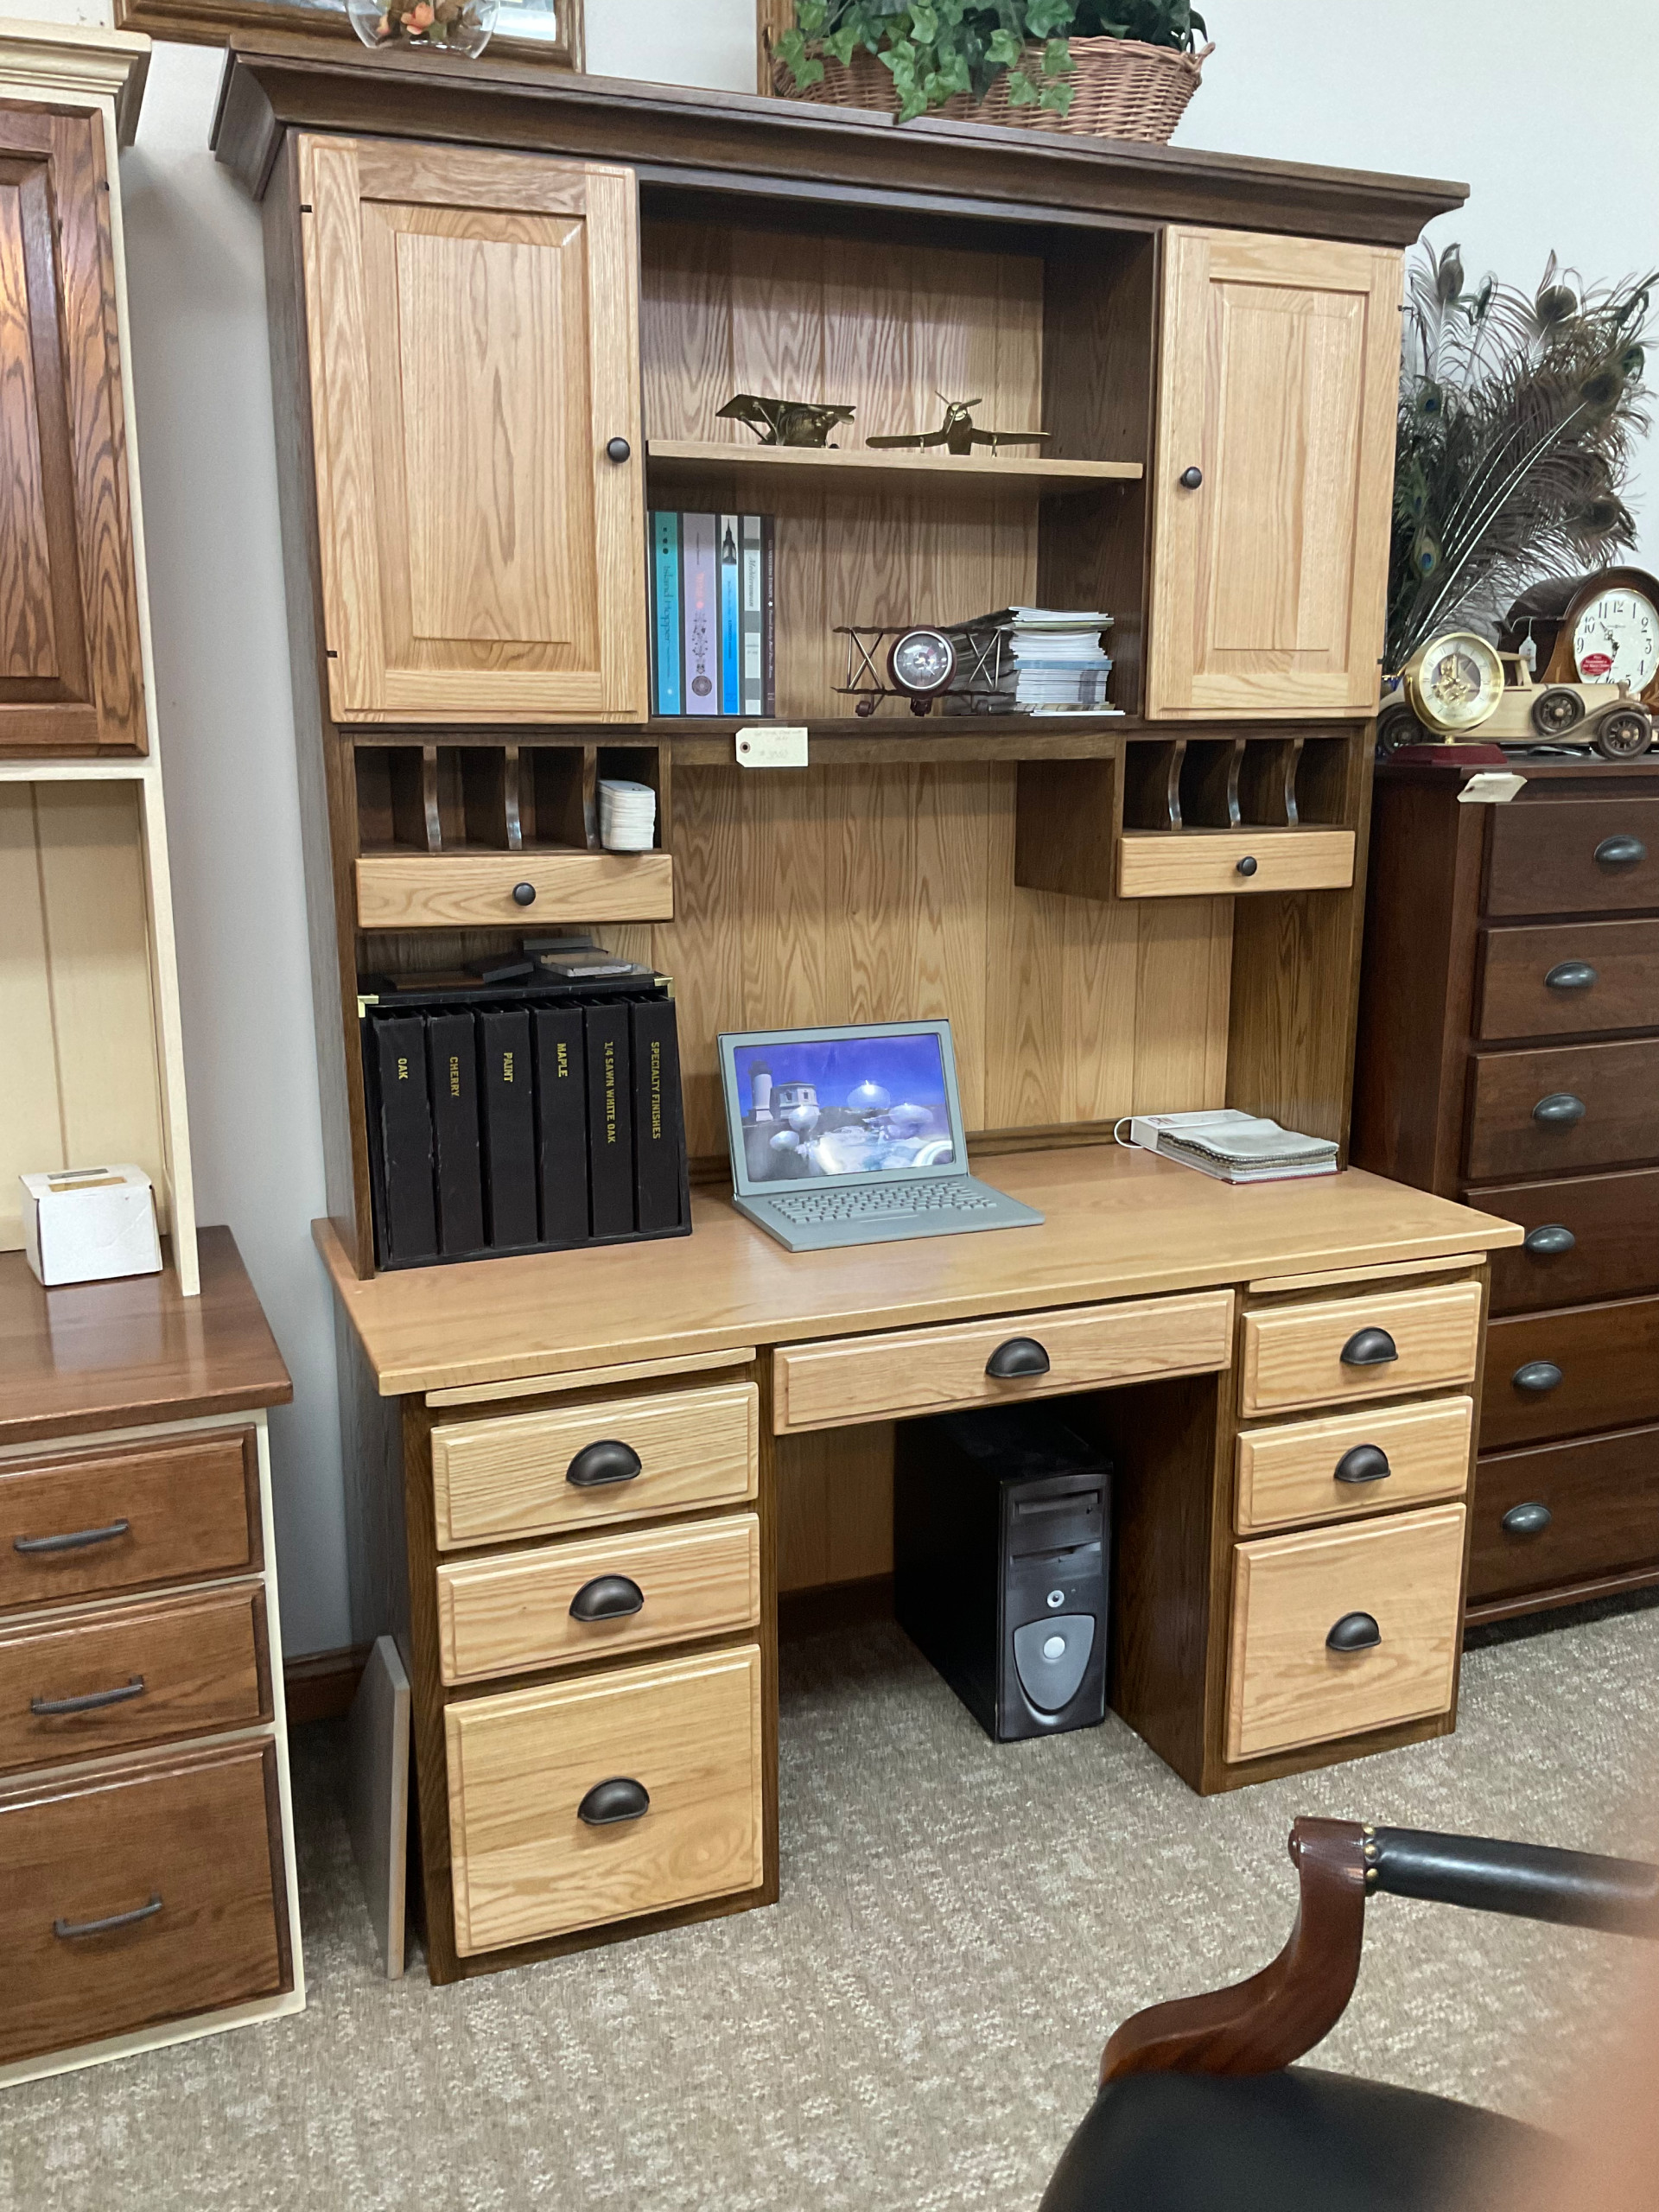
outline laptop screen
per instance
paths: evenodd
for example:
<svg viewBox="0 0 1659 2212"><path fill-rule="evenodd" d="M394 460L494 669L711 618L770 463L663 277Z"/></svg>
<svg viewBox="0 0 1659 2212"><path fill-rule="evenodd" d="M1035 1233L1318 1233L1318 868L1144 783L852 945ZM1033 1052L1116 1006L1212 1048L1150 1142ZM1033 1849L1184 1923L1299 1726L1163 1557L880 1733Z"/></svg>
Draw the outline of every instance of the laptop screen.
<svg viewBox="0 0 1659 2212"><path fill-rule="evenodd" d="M759 1195L815 1179L866 1180L966 1171L948 1022L934 1022L724 1035L719 1041L734 1179L741 1195Z"/></svg>

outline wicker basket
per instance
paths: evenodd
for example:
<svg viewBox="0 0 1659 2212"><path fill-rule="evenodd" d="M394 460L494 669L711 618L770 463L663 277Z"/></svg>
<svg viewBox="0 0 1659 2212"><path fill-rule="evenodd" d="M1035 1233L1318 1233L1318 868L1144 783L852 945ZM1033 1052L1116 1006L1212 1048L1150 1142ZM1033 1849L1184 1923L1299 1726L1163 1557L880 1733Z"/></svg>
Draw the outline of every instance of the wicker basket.
<svg viewBox="0 0 1659 2212"><path fill-rule="evenodd" d="M1201 64L1213 49L1211 43L1193 55L1137 41L1103 37L1071 41L1073 99L1066 117L1034 105L1010 105L1007 73L1001 73L982 102L960 93L929 113L947 118L1166 143L1200 81ZM798 87L787 67L774 56L772 64L774 91L780 97L894 113L899 105L891 73L877 55L860 48L846 67L824 55L823 79L805 88ZM1041 48L1032 46L1022 57L1023 66L1034 75L1041 67Z"/></svg>

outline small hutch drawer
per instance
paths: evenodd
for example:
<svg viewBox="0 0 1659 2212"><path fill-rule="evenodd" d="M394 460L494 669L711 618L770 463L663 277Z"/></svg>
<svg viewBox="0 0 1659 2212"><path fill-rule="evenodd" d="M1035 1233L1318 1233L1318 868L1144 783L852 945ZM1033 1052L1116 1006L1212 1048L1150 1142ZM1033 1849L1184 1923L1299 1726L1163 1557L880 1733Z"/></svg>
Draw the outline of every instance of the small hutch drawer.
<svg viewBox="0 0 1659 2212"><path fill-rule="evenodd" d="M1466 1488L1472 1443L1473 1400L1459 1396L1242 1432L1236 1440L1236 1529L1242 1535L1313 1521L1345 1517L1462 1495Z"/></svg>
<svg viewBox="0 0 1659 2212"><path fill-rule="evenodd" d="M1239 1405L1243 1416L1392 1395L1472 1381L1476 1368L1481 1316L1481 1287L1471 1281L1414 1291L1393 1291L1374 1296L1272 1308L1247 1313L1243 1321Z"/></svg>
<svg viewBox="0 0 1659 2212"><path fill-rule="evenodd" d="M531 921L639 921L673 918L673 865L671 855L659 850L632 855L575 851L495 855L446 853L428 857L365 856L356 862L358 926L365 929L520 927Z"/></svg>
<svg viewBox="0 0 1659 2212"><path fill-rule="evenodd" d="M1620 912L1659 907L1659 799L1632 795L1592 799L1541 798L1529 794L1521 804L1492 808L1485 907L1490 915Z"/></svg>
<svg viewBox="0 0 1659 2212"><path fill-rule="evenodd" d="M1282 891L1347 888L1353 883L1356 838L1351 830L1310 829L1124 832L1120 842L1117 889L1120 898L1178 897Z"/></svg>
<svg viewBox="0 0 1659 2212"><path fill-rule="evenodd" d="M1471 1606L1526 1592L1659 1563L1659 1427L1649 1427L1591 1439L1488 1456L1478 1462L1473 1495L1469 1592Z"/></svg>
<svg viewBox="0 0 1659 2212"><path fill-rule="evenodd" d="M1491 1324L1488 1331L1480 1444L1486 1450L1659 1421L1659 1296L1507 1318Z"/></svg>
<svg viewBox="0 0 1659 2212"><path fill-rule="evenodd" d="M1633 1040L1565 1046L1546 1051L1480 1052L1473 1055L1465 1171L1472 1179L1585 1169L1659 1157L1659 1040Z"/></svg>

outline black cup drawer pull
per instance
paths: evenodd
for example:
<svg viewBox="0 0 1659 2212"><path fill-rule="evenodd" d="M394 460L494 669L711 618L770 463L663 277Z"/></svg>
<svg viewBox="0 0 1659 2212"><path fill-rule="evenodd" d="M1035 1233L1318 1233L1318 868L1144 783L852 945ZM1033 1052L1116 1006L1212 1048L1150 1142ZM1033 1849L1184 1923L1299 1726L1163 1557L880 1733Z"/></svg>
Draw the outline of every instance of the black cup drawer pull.
<svg viewBox="0 0 1659 2212"><path fill-rule="evenodd" d="M1531 1501L1517 1504L1503 1514L1500 1525L1504 1534L1518 1536L1530 1536L1541 1534L1551 1525L1553 1516L1549 1509L1541 1502Z"/></svg>
<svg viewBox="0 0 1659 2212"><path fill-rule="evenodd" d="M1562 1224L1539 1224L1529 1231L1523 1240L1523 1249L1535 1255L1557 1256L1571 1252L1576 1247L1576 1238L1573 1233Z"/></svg>
<svg viewBox="0 0 1659 2212"><path fill-rule="evenodd" d="M566 1480L576 1487L593 1487L626 1482L639 1477L644 1465L636 1451L620 1440L601 1440L584 1447L571 1459L566 1471Z"/></svg>
<svg viewBox="0 0 1659 2212"><path fill-rule="evenodd" d="M569 1609L570 1617L581 1622L594 1622L634 1615L642 1610L645 1600L640 1586L628 1576L615 1574L594 1578L583 1584L574 1595Z"/></svg>
<svg viewBox="0 0 1659 2212"><path fill-rule="evenodd" d="M1511 1381L1516 1389L1535 1394L1548 1393L1558 1388L1564 1379L1563 1371L1558 1364L1547 1360L1536 1360L1524 1363L1515 1371Z"/></svg>
<svg viewBox="0 0 1659 2212"><path fill-rule="evenodd" d="M1574 1094L1555 1091L1537 1101L1532 1110L1532 1118L1540 1124L1548 1127L1570 1127L1583 1120L1586 1112L1585 1103Z"/></svg>
<svg viewBox="0 0 1659 2212"><path fill-rule="evenodd" d="M1341 1364L1351 1366L1369 1366L1394 1363L1399 1357L1395 1341L1388 1332L1379 1327L1367 1327L1356 1332L1345 1343L1339 1356Z"/></svg>
<svg viewBox="0 0 1659 2212"><path fill-rule="evenodd" d="M590 1826L610 1825L641 1818L649 1809L650 1796L644 1785L631 1777L611 1777L594 1785L582 1797L577 1809L579 1820Z"/></svg>
<svg viewBox="0 0 1659 2212"><path fill-rule="evenodd" d="M1011 1379L1043 1375L1050 1372L1051 1363L1047 1351L1039 1341L1029 1338L1017 1337L1006 1341L994 1351L986 1363L985 1371L988 1376L996 1379Z"/></svg>
<svg viewBox="0 0 1659 2212"><path fill-rule="evenodd" d="M1631 866L1639 864L1647 858L1647 848L1641 840L1632 836L1620 834L1604 838L1594 849L1594 858L1598 862L1611 866Z"/></svg>
<svg viewBox="0 0 1659 2212"><path fill-rule="evenodd" d="M1599 981L1598 970L1587 962L1567 961L1557 963L1548 970L1543 978L1546 987L1554 991L1583 991L1592 989Z"/></svg>
<svg viewBox="0 0 1659 2212"><path fill-rule="evenodd" d="M24 1555L43 1555L73 1551L117 1540L130 1532L130 1522L121 1519L106 1525L51 1535L36 1537L24 1536L14 1539L14 1551Z"/></svg>
<svg viewBox="0 0 1659 2212"><path fill-rule="evenodd" d="M159 1894L153 1893L146 1904L126 1911L86 1922L73 1923L60 1917L54 1921L54 1935L60 1940L71 1940L98 1936L130 1927L153 1917L163 1910L163 1901Z"/></svg>
<svg viewBox="0 0 1659 2212"><path fill-rule="evenodd" d="M1370 1443L1362 1443L1345 1452L1338 1461L1333 1471L1334 1480L1349 1484L1368 1484L1388 1478L1392 1471L1389 1461L1382 1448Z"/></svg>
<svg viewBox="0 0 1659 2212"><path fill-rule="evenodd" d="M57 1717L87 1713L133 1700L145 1694L146 1684L142 1675L130 1678L126 1684L102 1690L56 1700L31 1698L30 1713L36 1717Z"/></svg>
<svg viewBox="0 0 1659 2212"><path fill-rule="evenodd" d="M1337 1620L1329 1631L1325 1640L1327 1648L1339 1653L1357 1652L1378 1647L1382 1640L1380 1627L1375 1618L1364 1611L1355 1611L1344 1615Z"/></svg>

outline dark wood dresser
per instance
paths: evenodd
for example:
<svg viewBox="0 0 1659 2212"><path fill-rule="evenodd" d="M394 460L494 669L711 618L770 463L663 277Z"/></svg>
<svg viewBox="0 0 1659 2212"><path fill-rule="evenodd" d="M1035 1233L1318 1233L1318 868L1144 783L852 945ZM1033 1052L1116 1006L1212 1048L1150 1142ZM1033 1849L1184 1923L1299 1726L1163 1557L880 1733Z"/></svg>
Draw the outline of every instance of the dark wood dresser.
<svg viewBox="0 0 1659 2212"><path fill-rule="evenodd" d="M1352 1138L1354 1163L1515 1220L1528 1231L1522 1246L1495 1255L1473 1510L1467 1618L1472 1624L1659 1581L1659 760L1638 763L1514 762L1526 787L1503 804L1464 798L1476 769L1389 765L1376 777Z"/></svg>

